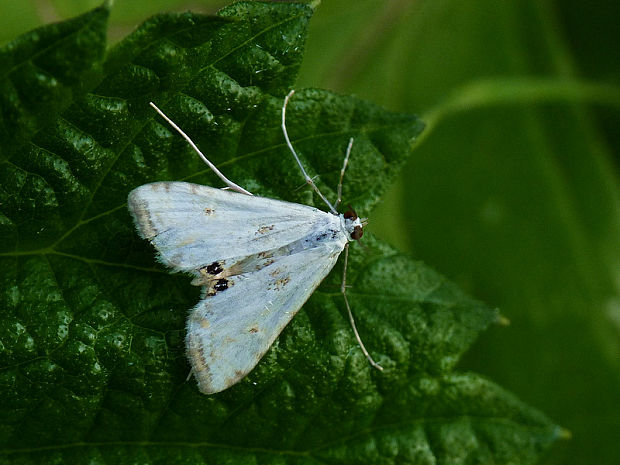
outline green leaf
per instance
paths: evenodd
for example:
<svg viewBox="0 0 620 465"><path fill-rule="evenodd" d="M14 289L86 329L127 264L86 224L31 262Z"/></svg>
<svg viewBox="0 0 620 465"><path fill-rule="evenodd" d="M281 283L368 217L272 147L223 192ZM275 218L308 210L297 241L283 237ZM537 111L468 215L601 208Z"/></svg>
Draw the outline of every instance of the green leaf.
<svg viewBox="0 0 620 465"><path fill-rule="evenodd" d="M216 186L222 185L179 136L157 117L147 102L154 101L176 121L227 176L256 194L319 206L321 202L307 189L280 132L282 98L295 81L312 9L305 4L236 3L213 17L185 13L153 16L107 54L98 79L85 79L62 108L56 104L60 117L33 119L38 126L21 134L30 140L25 149L8 157L1 165L0 309L0 463L210 463L214 462L341 463L451 463L466 462L531 463L562 433L552 422L491 382L475 374L454 372L454 366L482 329L499 319L496 311L468 297L435 272L369 236L363 247L353 247L349 266L350 299L365 345L385 368L383 373L369 367L353 336L339 290L341 265L337 266L247 379L220 394L204 397L188 377L189 367L184 354L184 320L200 295L186 276L172 275L156 263L153 249L136 235L124 202L130 189L152 180L186 180ZM307 169L327 196L333 199L348 138L356 138L342 194L362 215L369 214L411 152L423 125L416 117L392 113L361 100L313 88L297 91L288 108L288 129ZM76 66L59 57L58 67ZM36 108L35 116L52 110Z"/></svg>
<svg viewBox="0 0 620 465"><path fill-rule="evenodd" d="M34 133L55 120L63 110L101 75L98 66L103 58L108 10L104 6L74 19L40 28L18 38L3 47L0 53L0 108L2 108L2 124L0 128L0 161L21 150L23 143L30 140Z"/></svg>

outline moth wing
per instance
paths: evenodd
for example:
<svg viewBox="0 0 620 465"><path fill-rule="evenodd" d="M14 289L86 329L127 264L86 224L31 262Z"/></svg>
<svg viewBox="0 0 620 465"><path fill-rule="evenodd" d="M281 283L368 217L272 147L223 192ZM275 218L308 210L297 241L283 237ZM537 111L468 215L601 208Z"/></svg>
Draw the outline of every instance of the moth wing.
<svg viewBox="0 0 620 465"><path fill-rule="evenodd" d="M190 361L201 392L208 394L219 392L238 382L255 367L280 333L333 267L344 246L344 241L334 240L317 247L307 248L293 254L276 257L273 263L254 272L233 276L228 279L229 287L225 290L203 299L193 309L187 323L186 345Z"/></svg>
<svg viewBox="0 0 620 465"><path fill-rule="evenodd" d="M309 206L233 192L185 182L158 182L141 186L129 192L128 205L139 233L156 247L162 262L178 271L194 272L202 266L231 258L243 257L278 248L304 237L334 221L333 215Z"/></svg>

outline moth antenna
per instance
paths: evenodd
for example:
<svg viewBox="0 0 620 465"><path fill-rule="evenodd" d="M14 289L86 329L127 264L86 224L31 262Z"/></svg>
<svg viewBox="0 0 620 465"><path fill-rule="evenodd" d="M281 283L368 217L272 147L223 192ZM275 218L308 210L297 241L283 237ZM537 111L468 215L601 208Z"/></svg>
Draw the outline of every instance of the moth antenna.
<svg viewBox="0 0 620 465"><path fill-rule="evenodd" d="M231 181L222 174L212 162L210 162L186 133L177 125L152 102L149 102L152 107L186 140L194 150L209 167L228 187L228 188L237 192L251 196L253 194Z"/></svg>
<svg viewBox="0 0 620 465"><path fill-rule="evenodd" d="M349 246L348 242L345 246L345 251L344 265L343 278L341 288L341 292L343 296L352 328L358 344L366 358L373 367L383 372L383 367L376 362L374 360L369 353L365 347L357 330L353 315L346 295L346 273L348 262L348 256Z"/></svg>
<svg viewBox="0 0 620 465"><path fill-rule="evenodd" d="M340 172L340 177L337 190L337 200L334 206L335 209L337 209L341 201L342 195L342 187L344 175L347 166L353 143L354 139L351 137L348 144L345 155L343 166Z"/></svg>
<svg viewBox="0 0 620 465"><path fill-rule="evenodd" d="M337 215L338 212L321 192L316 185L310 176L308 175L301 162L298 155L293 147L288 134L286 126L286 108L290 99L295 91L291 90L287 95L284 100L281 112L282 114L282 124L281 124L286 143L301 170L307 184L311 186L313 189L327 205L332 213Z"/></svg>

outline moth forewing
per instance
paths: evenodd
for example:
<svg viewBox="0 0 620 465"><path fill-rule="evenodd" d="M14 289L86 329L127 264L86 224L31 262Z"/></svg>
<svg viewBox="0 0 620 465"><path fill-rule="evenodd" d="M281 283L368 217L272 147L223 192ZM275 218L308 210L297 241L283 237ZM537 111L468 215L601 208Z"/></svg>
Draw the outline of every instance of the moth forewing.
<svg viewBox="0 0 620 465"><path fill-rule="evenodd" d="M194 272L215 262L242 258L281 247L296 241L327 225L334 216L313 207L278 200L240 194L233 192L185 182L157 182L138 187L129 193L128 206L139 233L154 245L162 262L178 271Z"/></svg>

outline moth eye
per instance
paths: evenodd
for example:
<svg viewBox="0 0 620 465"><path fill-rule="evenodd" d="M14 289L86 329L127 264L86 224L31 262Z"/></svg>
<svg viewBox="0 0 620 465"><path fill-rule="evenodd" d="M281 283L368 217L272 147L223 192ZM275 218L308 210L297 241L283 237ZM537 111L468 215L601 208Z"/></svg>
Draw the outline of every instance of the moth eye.
<svg viewBox="0 0 620 465"><path fill-rule="evenodd" d="M355 220L359 217L358 216L354 209L349 205L349 209L343 215L345 219Z"/></svg>
<svg viewBox="0 0 620 465"><path fill-rule="evenodd" d="M355 226L355 227L352 233L351 234L351 238L355 240L360 240L363 235L363 228L360 226Z"/></svg>

